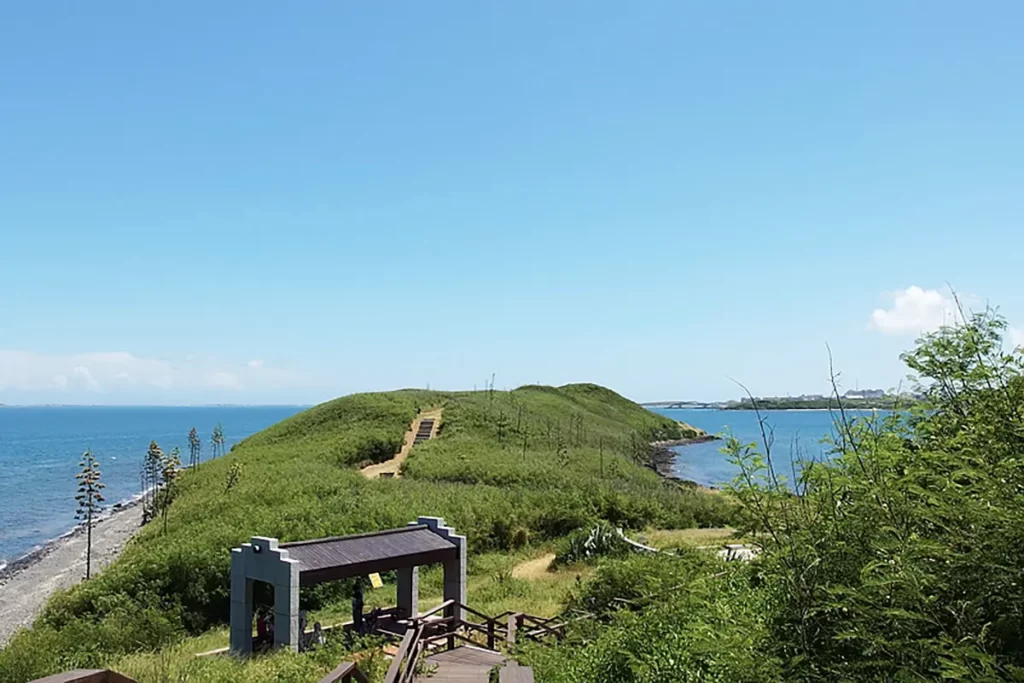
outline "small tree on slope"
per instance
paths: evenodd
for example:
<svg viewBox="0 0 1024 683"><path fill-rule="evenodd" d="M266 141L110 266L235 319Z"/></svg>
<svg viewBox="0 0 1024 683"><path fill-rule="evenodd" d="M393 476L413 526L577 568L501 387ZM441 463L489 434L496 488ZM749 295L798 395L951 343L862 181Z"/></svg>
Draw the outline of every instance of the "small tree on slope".
<svg viewBox="0 0 1024 683"><path fill-rule="evenodd" d="M202 442L195 427L192 427L188 434L189 452L189 465L192 467L197 467L201 456Z"/></svg>
<svg viewBox="0 0 1024 683"><path fill-rule="evenodd" d="M80 464L80 471L76 476L78 483L76 498L78 505L75 518L85 523L87 533L86 574L86 579L91 578L91 558L92 530L95 519L101 511L104 498L101 492L105 485L101 482L101 473L98 463L90 451L86 450L83 454Z"/></svg>
<svg viewBox="0 0 1024 683"><path fill-rule="evenodd" d="M181 463L178 448L174 447L169 455L162 460L161 465L161 479L162 489L160 501L161 514L163 519L163 528L165 534L167 530L167 520L169 508L177 492L176 481Z"/></svg>

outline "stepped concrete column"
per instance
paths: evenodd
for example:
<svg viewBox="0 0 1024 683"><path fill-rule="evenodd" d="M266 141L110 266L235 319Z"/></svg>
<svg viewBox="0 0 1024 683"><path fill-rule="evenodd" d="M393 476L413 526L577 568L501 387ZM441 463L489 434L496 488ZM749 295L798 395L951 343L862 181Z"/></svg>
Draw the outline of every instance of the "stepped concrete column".
<svg viewBox="0 0 1024 683"><path fill-rule="evenodd" d="M418 567L406 567L397 570L397 605L401 618L410 618L419 616L418 601Z"/></svg>
<svg viewBox="0 0 1024 683"><path fill-rule="evenodd" d="M231 573L231 614L230 651L241 656L251 653L252 645L253 581L257 580L272 584L274 591L274 646L282 646L297 651L300 637L298 630L299 600L299 580L300 570L298 561L289 558L288 551L279 549L277 538L252 537L251 541L232 550Z"/></svg>
<svg viewBox="0 0 1024 683"><path fill-rule="evenodd" d="M434 533L454 544L457 551L455 557L447 560L443 564L443 597L445 601L454 600L464 606L467 601L467 548L466 537L455 533L452 527L446 526L443 518L420 516L412 525L425 525ZM463 619L465 615L462 607L458 607L451 613L459 619Z"/></svg>
<svg viewBox="0 0 1024 683"><path fill-rule="evenodd" d="M244 556L241 549L232 549L230 575L230 653L236 656L248 656L252 650L253 590L253 581L245 576Z"/></svg>

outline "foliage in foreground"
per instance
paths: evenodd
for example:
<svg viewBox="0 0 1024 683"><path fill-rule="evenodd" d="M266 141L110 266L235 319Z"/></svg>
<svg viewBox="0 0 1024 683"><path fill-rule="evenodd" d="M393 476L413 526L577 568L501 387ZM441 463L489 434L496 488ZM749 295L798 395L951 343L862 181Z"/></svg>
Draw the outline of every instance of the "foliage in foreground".
<svg viewBox="0 0 1024 683"><path fill-rule="evenodd" d="M760 569L772 604L773 653L788 663L791 677L809 680L892 680L929 679L992 680L1024 677L1024 445L1022 357L1002 350L1003 320L986 311L962 325L927 335L903 359L921 382L927 400L906 415L891 415L875 420L838 420L834 461L805 466L795 497L777 483L770 456L733 442L730 448L745 469L736 491L750 514L750 527L767 534L766 557Z"/></svg>
<svg viewBox="0 0 1024 683"><path fill-rule="evenodd" d="M1005 353L1001 339L1006 323L988 312L924 337L903 359L919 380L925 400L905 413L849 421L838 409L833 460L805 464L798 480L788 486L773 466L769 428L761 446L730 440L726 449L743 469L732 490L743 506L743 531L756 533L763 544L763 556L748 567L706 568L683 581L687 587L643 604L622 607L618 596L657 593L663 557L607 564L575 601L575 606L604 615L602 626L579 625L564 646L528 652L543 680L577 682L722 680L727 681L824 681L1024 681L1024 366L1020 352Z"/></svg>
<svg viewBox="0 0 1024 683"><path fill-rule="evenodd" d="M677 557L665 555L634 556L627 559L606 561L570 602L570 606L598 616L596 620L580 622L567 639L555 647L537 646L527 648L523 659L535 667L537 680L555 683L628 683L720 681L778 681L780 669L779 660L761 655L768 632L763 594L752 588L746 567L728 566L711 556L690 550Z"/></svg>
<svg viewBox="0 0 1024 683"><path fill-rule="evenodd" d="M679 489L643 466L650 440L678 437L680 424L653 414L607 390L593 385L573 385L561 388L527 387L511 392L438 393L411 390L350 396L308 410L245 440L228 454L179 475L164 526L147 525L126 549L121 558L93 580L52 598L36 626L17 635L0 654L0 680L24 680L69 668L101 666L126 653L156 649L224 623L228 614L228 550L255 534L278 536L282 541L363 532L403 525L418 515L442 515L468 536L472 552L511 549L532 541L555 539L601 520L625 527L718 525L728 521L733 507L719 496ZM402 479L366 480L355 468L394 454L417 410L439 405L444 407L442 436L415 448ZM315 609L343 595L344 584L327 584L302 594L303 608Z"/></svg>

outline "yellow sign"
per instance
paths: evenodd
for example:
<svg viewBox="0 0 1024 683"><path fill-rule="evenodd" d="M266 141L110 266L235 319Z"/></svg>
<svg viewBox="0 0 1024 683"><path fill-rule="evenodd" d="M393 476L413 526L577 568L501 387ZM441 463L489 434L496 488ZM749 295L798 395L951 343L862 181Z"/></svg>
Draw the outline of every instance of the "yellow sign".
<svg viewBox="0 0 1024 683"><path fill-rule="evenodd" d="M370 573L369 577L371 584L374 589L379 589L383 587L383 582L379 574L380 573Z"/></svg>

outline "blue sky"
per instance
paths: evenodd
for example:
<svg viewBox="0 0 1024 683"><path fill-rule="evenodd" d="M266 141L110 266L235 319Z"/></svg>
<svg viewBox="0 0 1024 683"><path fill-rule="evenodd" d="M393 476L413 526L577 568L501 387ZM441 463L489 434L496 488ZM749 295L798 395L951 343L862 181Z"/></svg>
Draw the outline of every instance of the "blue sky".
<svg viewBox="0 0 1024 683"><path fill-rule="evenodd" d="M949 312L947 281L976 304L998 303L1011 323L1023 328L1024 108L1024 6L1017 2L690 3L670 2L362 3L3 3L0 14L0 403L118 403L313 402L349 392L411 386L473 388L495 372L498 386L594 380L639 400L734 397L738 378L760 395L825 391L828 342L847 387L893 387L905 376L897 354Z"/></svg>

